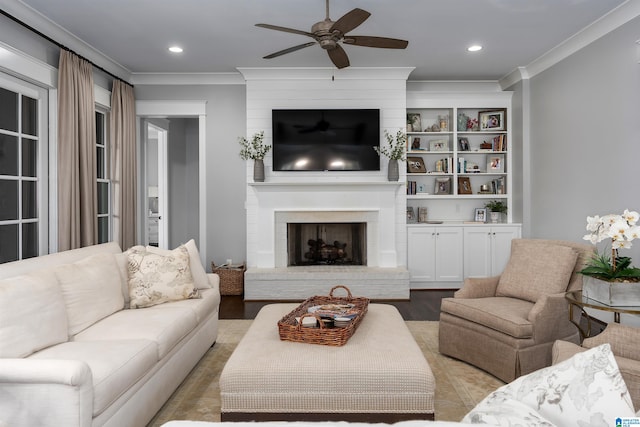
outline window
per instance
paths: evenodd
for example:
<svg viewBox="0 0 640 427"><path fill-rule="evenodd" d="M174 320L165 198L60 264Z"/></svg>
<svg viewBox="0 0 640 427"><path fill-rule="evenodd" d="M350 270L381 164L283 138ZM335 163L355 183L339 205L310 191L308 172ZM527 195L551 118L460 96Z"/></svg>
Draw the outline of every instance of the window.
<svg viewBox="0 0 640 427"><path fill-rule="evenodd" d="M109 156L108 147L106 141L108 141L107 137L106 114L100 111L96 111L95 115L96 129L96 149L97 171L97 196L98 204L97 208L98 234L98 243L104 243L111 240L111 201L110 193L111 187L109 173Z"/></svg>
<svg viewBox="0 0 640 427"><path fill-rule="evenodd" d="M47 136L42 134L42 129L46 129L46 114L47 103L45 90L0 73L0 243L0 263L34 257L47 252L48 231L47 200L48 193L47 176Z"/></svg>

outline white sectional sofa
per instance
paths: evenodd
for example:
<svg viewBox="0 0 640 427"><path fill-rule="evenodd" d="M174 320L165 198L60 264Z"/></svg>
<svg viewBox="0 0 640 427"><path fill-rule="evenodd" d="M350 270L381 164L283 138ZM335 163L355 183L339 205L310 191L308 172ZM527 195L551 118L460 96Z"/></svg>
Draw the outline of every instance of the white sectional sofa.
<svg viewBox="0 0 640 427"><path fill-rule="evenodd" d="M22 427L47 426L63 427L86 426L145 426L214 342L218 335L219 279L217 275L207 274L202 266L194 241L180 247L183 262L188 249L188 268L181 272L193 278L192 291L188 298L140 308L130 308L129 279L131 267L128 262L132 251L122 252L116 243L108 243L0 265L0 426ZM139 256L162 252L151 248L135 247ZM152 287L141 289L145 295L157 298L158 294ZM158 263L158 274L166 274L170 270ZM168 252L150 259L166 259L172 255Z"/></svg>

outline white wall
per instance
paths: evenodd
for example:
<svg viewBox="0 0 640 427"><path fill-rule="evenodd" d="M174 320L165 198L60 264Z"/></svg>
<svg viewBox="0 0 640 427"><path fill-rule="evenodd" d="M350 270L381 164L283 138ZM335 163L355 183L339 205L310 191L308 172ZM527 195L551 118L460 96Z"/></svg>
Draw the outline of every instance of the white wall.
<svg viewBox="0 0 640 427"><path fill-rule="evenodd" d="M206 263L205 268L209 271L211 260L221 265L228 258L238 261L244 260L246 251L245 213L244 204L246 185L246 171L245 162L238 156L239 148L237 138L246 134L246 106L244 85L144 85L136 84L135 89L136 100L206 100L207 170L207 227L208 233L206 245L207 251L204 255ZM192 206L183 207L182 212L187 219ZM198 235L192 236L198 242Z"/></svg>
<svg viewBox="0 0 640 427"><path fill-rule="evenodd" d="M640 77L639 48L636 42L640 37L640 18L636 18L531 79L531 155L529 160L531 167L531 236L539 238L556 238L579 241L585 233L586 217L594 214L621 213L626 208L640 211L640 190L638 186L638 160L640 156ZM640 262L640 242L636 241L632 250L623 250L621 255L631 256L637 267Z"/></svg>
<svg viewBox="0 0 640 427"><path fill-rule="evenodd" d="M411 68L364 69L352 68L344 70L324 69L240 69L247 81L247 137L264 130L266 143L271 145L272 135L271 110L280 108L301 109L328 108L372 108L380 110L381 144L384 140L383 131L395 132L406 127L406 80ZM305 201L300 190L281 186L278 191L285 194L287 203L280 202L281 209L304 210L313 209L350 210L361 206L363 210L378 209L381 213L379 266L384 267L406 266L406 193L398 190L393 193L390 212L388 203L377 201L375 195L361 202L352 197L347 203L332 191L340 190L345 183L362 182L387 182L387 161L381 161L381 170L373 172L273 172L270 152L264 160L266 181L293 184L323 182L327 187L314 194L310 188ZM247 255L248 267L275 267L274 210L273 199L265 201L266 193L258 195L258 186L247 191ZM252 182L253 164L247 161L246 172L247 182ZM401 170L400 179L404 183L405 172ZM320 199L322 193L327 196ZM318 200L323 201L319 207Z"/></svg>

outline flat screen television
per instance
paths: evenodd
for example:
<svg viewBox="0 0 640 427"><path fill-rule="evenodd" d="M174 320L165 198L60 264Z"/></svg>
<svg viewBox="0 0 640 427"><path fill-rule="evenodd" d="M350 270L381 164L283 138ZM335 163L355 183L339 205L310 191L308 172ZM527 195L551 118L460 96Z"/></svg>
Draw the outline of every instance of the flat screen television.
<svg viewBox="0 0 640 427"><path fill-rule="evenodd" d="M314 109L290 110L274 109L272 113L272 145L273 171L380 171L380 159L374 148L380 143L380 109Z"/></svg>

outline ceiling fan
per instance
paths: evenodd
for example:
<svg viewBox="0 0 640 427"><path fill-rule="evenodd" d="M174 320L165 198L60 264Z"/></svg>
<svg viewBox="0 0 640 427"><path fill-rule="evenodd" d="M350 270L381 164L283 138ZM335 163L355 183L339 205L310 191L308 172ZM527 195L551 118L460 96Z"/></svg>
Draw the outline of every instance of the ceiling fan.
<svg viewBox="0 0 640 427"><path fill-rule="evenodd" d="M265 59L270 59L311 46L317 43L326 50L333 64L339 69L348 67L350 63L346 52L339 43L376 48L403 49L407 47L409 41L391 38L370 36L355 36L346 34L362 24L371 14L364 10L356 8L347 13L335 22L329 18L329 0L326 0L326 19L316 23L311 27L311 32L267 24L260 23L255 26L269 29L303 35L313 38L315 41L302 44L278 51L263 57Z"/></svg>

